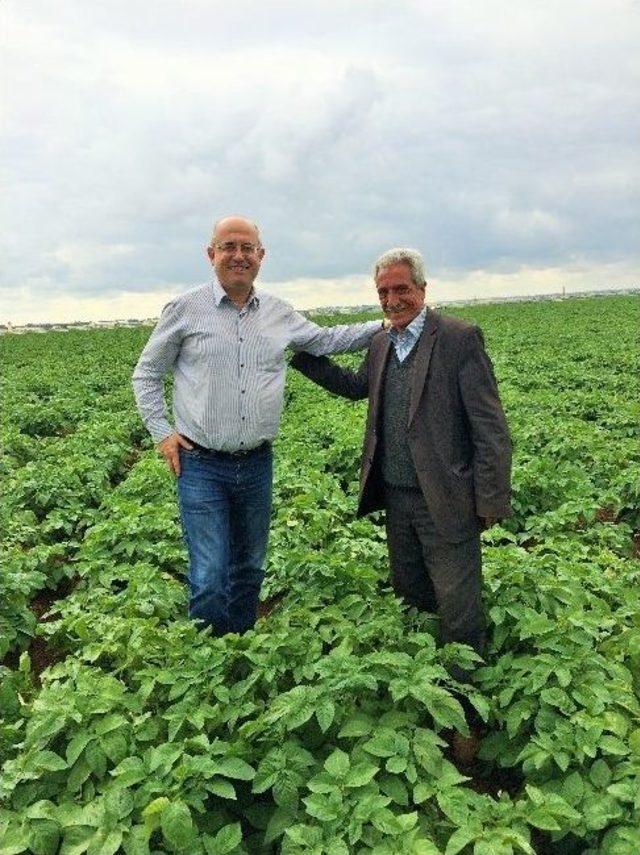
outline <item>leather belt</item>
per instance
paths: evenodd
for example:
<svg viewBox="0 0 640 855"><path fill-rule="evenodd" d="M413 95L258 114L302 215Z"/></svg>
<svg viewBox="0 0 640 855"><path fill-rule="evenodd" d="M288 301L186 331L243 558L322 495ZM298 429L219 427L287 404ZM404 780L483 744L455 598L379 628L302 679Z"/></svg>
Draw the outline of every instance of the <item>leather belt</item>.
<svg viewBox="0 0 640 855"><path fill-rule="evenodd" d="M256 447L249 449L245 449L229 452L206 448L183 434L183 438L198 451L209 456L220 459L233 460L242 459L254 454L262 452L266 450L270 447L270 443L265 441Z"/></svg>

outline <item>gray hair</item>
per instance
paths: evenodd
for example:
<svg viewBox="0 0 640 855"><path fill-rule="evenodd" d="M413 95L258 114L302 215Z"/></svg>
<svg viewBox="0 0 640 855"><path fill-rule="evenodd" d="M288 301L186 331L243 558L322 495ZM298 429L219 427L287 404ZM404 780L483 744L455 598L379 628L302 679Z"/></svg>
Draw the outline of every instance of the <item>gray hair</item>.
<svg viewBox="0 0 640 855"><path fill-rule="evenodd" d="M393 265L402 263L407 265L410 271L412 280L417 287L426 287L426 269L421 253L415 249L403 247L397 247L384 252L376 261L373 269L374 279L376 279L381 271Z"/></svg>

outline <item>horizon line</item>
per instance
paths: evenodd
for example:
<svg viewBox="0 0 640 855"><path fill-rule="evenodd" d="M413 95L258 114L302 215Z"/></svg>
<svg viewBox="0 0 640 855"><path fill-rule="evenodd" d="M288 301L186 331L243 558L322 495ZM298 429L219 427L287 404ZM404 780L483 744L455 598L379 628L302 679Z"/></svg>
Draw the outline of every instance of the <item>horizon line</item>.
<svg viewBox="0 0 640 855"><path fill-rule="evenodd" d="M544 292L529 294L514 294L501 297L475 297L458 300L425 301L427 305L433 308L482 304L521 302L591 297L603 297L624 294L640 293L640 285L632 286L585 290L568 291L563 287L562 291ZM25 324L14 324L10 321L0 322L0 328L3 332L46 327L62 328L87 324L95 326L125 324L143 325L148 321L153 323L157 322L159 316L151 318L123 318L108 320L99 320L49 321L29 322ZM351 309L353 313L380 309L378 304L366 304L321 306L298 310L303 314L328 312L333 311L347 314Z"/></svg>

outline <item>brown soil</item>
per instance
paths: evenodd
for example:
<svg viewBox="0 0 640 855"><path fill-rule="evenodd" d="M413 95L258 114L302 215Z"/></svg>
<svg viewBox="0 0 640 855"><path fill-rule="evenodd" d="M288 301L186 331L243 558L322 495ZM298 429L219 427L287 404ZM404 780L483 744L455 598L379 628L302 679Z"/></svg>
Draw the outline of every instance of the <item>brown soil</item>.
<svg viewBox="0 0 640 855"><path fill-rule="evenodd" d="M55 602L68 596L80 581L80 576L72 579L64 578L55 590L46 589L38 593L30 603L30 608L40 624L56 619L57 613L51 610ZM31 641L27 650L31 663L31 667L35 680L39 683L42 672L48 667L64 659L66 654L54 647L43 637L35 636ZM21 651L11 649L0 664L15 670L18 666Z"/></svg>
<svg viewBox="0 0 640 855"><path fill-rule="evenodd" d="M258 618L263 618L270 614L282 600L284 595L282 594L276 594L276 595L264 601L259 602L258 607Z"/></svg>
<svg viewBox="0 0 640 855"><path fill-rule="evenodd" d="M49 622L56 619L58 614L52 607L56 601L66 598L80 582L80 576L71 579L67 578L62 579L55 590L46 589L38 593L30 603L30 608L39 623ZM36 636L29 644L28 650L34 675L38 683L41 673L48 667L63 659L66 654L54 648L45 638ZM143 448L135 446L130 450L123 463L125 473L129 471L141 456ZM20 650L10 650L0 664L15 670L19 664ZM116 478L111 482L114 487L124 479L125 475L120 471ZM60 557L57 563L62 563L68 561L71 555Z"/></svg>
<svg viewBox="0 0 640 855"><path fill-rule="evenodd" d="M66 598L75 588L81 579L77 576L70 579L68 578L62 579L56 589L46 589L38 593L30 603L30 608L40 623L56 619L56 613L48 614L56 601Z"/></svg>
<svg viewBox="0 0 640 855"><path fill-rule="evenodd" d="M458 766L458 770L463 774L468 775L471 779L466 785L478 794L486 794L495 799L499 798L500 793L507 793L511 798L515 798L522 789L523 785L522 778L517 769L502 769L494 766L490 769L482 768L477 763L470 767Z"/></svg>
<svg viewBox="0 0 640 855"><path fill-rule="evenodd" d="M617 518L616 512L613 508L609 506L604 506L606 507L599 508L596 513L596 521L603 523L612 522L616 522Z"/></svg>
<svg viewBox="0 0 640 855"><path fill-rule="evenodd" d="M521 541L518 545L526 550L530 550L540 545L540 540L534 537L530 537Z"/></svg>
<svg viewBox="0 0 640 855"><path fill-rule="evenodd" d="M443 751L445 757L454 764L460 773L471 778L465 785L480 794L486 794L497 799L501 792L505 792L512 798L516 797L523 787L523 779L518 769L512 768L501 768L497 766L490 766L484 761L477 758L467 763L460 762L455 756L453 748L454 730L446 729L439 734L446 740L447 744ZM478 749L483 737L487 735L488 731L485 726L478 731Z"/></svg>
<svg viewBox="0 0 640 855"><path fill-rule="evenodd" d="M36 636L32 641L29 647L29 654L31 662L31 667L36 683L40 684L40 676L45 669L61 661L65 658L66 654L54 647L43 637Z"/></svg>

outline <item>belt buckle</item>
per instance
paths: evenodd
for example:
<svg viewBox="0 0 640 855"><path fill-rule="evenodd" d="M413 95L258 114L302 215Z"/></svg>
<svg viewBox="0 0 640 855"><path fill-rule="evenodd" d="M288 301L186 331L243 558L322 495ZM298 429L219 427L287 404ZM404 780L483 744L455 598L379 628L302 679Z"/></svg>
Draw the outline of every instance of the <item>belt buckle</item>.
<svg viewBox="0 0 640 855"><path fill-rule="evenodd" d="M264 441L257 446L253 448L247 449L243 449L230 453L234 456L239 457L244 457L251 454L264 450L265 446L268 444L267 441Z"/></svg>

